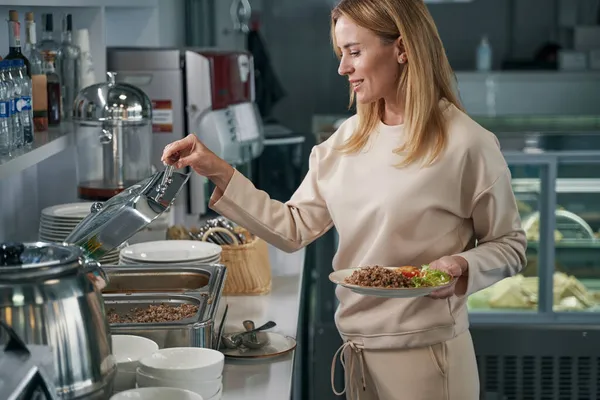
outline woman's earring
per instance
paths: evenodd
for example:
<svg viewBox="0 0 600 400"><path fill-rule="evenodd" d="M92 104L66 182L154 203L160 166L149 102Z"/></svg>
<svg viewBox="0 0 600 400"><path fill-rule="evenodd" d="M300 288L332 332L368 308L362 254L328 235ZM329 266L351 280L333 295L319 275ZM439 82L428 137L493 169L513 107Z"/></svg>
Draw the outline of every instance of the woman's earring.
<svg viewBox="0 0 600 400"><path fill-rule="evenodd" d="M407 58L406 54L402 54L400 57L400 62L401 64L405 64L407 62Z"/></svg>

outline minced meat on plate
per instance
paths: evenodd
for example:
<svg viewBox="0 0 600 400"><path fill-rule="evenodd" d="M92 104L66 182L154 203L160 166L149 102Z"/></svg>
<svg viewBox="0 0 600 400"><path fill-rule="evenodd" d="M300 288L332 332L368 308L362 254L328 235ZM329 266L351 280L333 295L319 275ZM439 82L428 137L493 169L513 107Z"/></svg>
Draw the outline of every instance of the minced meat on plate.
<svg viewBox="0 0 600 400"><path fill-rule="evenodd" d="M393 288L407 288L412 287L410 279L401 274L386 268L378 266L372 266L370 267L362 268L354 271L351 276L345 278L345 283L361 286L370 287Z"/></svg>

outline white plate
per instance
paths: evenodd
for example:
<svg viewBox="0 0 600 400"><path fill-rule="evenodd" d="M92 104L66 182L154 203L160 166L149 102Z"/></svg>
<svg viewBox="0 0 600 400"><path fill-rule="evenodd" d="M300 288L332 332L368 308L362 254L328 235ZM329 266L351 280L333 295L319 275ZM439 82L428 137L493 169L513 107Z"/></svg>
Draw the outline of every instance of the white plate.
<svg viewBox="0 0 600 400"><path fill-rule="evenodd" d="M78 219L82 219L86 217L91 211L91 207L94 202L80 202L76 203L70 203L58 205L46 208L42 210L42 214L49 217L62 219L63 218L71 220Z"/></svg>
<svg viewBox="0 0 600 400"><path fill-rule="evenodd" d="M184 261L182 260L174 260L180 263L195 262L200 261L217 260L221 258L221 254L217 254L209 257L202 258L198 258L194 257L190 259ZM146 263L151 262L156 262L160 263L165 261L159 259L155 261L155 259L154 258L150 259L150 258L142 260L138 258L132 258L125 255L121 253L120 256L121 259L134 262L142 262Z"/></svg>
<svg viewBox="0 0 600 400"><path fill-rule="evenodd" d="M43 235L39 235L39 241L41 242L60 243L62 244L64 242L65 236L57 237L58 236Z"/></svg>
<svg viewBox="0 0 600 400"><path fill-rule="evenodd" d="M223 346L220 347L220 351L228 358L243 359L260 359L277 357L288 353L296 348L296 341L294 338L273 332L260 332L256 334L262 336L263 341L265 337L270 342L260 349L250 349L243 347L233 349L229 349ZM229 334L243 331L241 329L236 330L229 328L224 328L225 334Z"/></svg>
<svg viewBox="0 0 600 400"><path fill-rule="evenodd" d="M135 244L121 250L121 258L134 261L151 262L166 262L170 263L177 262L187 262L200 260L211 259L222 252L221 246L214 244L205 242L189 240L164 240L162 241L154 241Z"/></svg>
<svg viewBox="0 0 600 400"><path fill-rule="evenodd" d="M78 225L76 224L70 225L56 224L52 224L46 223L42 221L39 226L39 229L50 230L72 230Z"/></svg>
<svg viewBox="0 0 600 400"><path fill-rule="evenodd" d="M164 400L168 399L187 400L202 400L202 396L190 391L175 388L155 387L150 388L141 388L131 389L121 392L115 394L110 397L110 400Z"/></svg>
<svg viewBox="0 0 600 400"><path fill-rule="evenodd" d="M50 228L71 229L75 228L82 220L79 220L71 222L67 222L63 220L48 220L44 218L40 218L40 227Z"/></svg>
<svg viewBox="0 0 600 400"><path fill-rule="evenodd" d="M162 265L185 266L191 266L201 264L216 264L220 262L220 258L209 259L205 260L197 260L186 262L157 262L141 261L137 261L126 259L122 257L118 259L120 265L128 265L132 266L139 265Z"/></svg>
<svg viewBox="0 0 600 400"><path fill-rule="evenodd" d="M437 290L445 288L452 285L454 282L454 278L447 285L432 287L408 288L386 288L366 287L344 283L345 278L351 276L354 271L361 269L362 268L351 268L333 272L328 276L331 282L349 289L358 294L369 296L393 298L413 298L426 296ZM391 267L388 269L396 269Z"/></svg>
<svg viewBox="0 0 600 400"><path fill-rule="evenodd" d="M41 228L40 226L39 232L42 233L52 235L63 235L67 236L68 235L74 230L70 229L49 229Z"/></svg>

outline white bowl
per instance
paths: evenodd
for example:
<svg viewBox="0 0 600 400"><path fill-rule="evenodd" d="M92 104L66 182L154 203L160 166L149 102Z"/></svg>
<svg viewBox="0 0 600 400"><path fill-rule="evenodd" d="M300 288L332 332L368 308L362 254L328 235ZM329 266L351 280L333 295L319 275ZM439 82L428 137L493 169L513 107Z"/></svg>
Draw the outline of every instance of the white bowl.
<svg viewBox="0 0 600 400"><path fill-rule="evenodd" d="M220 352L212 349L189 347L182 347L180 348L167 348L159 350L150 355L141 359L139 366L144 374L163 379L190 380L208 380L217 379L222 375L224 364L224 355Z"/></svg>
<svg viewBox="0 0 600 400"><path fill-rule="evenodd" d="M159 350L159 347L157 343L147 338L133 335L112 335L112 353L115 357L117 362L117 369L120 371L128 371L134 373L138 365L140 359L150 355Z"/></svg>
<svg viewBox="0 0 600 400"><path fill-rule="evenodd" d="M158 387L151 388L141 388L129 390L115 394L109 400L168 400L204 400L203 397L198 394L182 389Z"/></svg>
<svg viewBox="0 0 600 400"><path fill-rule="evenodd" d="M136 376L136 380L138 387L168 387L185 389L201 395L203 398L208 399L217 395L222 385L222 376L217 379L204 381L194 380L166 379L152 376L144 373L141 368L138 368Z"/></svg>

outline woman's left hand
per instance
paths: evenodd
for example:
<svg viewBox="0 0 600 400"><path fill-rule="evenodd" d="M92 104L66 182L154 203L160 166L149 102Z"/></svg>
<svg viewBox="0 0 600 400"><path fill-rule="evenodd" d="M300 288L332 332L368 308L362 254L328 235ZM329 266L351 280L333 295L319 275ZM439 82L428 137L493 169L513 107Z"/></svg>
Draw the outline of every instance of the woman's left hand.
<svg viewBox="0 0 600 400"><path fill-rule="evenodd" d="M456 294L456 287L460 277L467 274L468 268L468 262L463 257L457 256L445 256L429 264L429 269L437 269L446 272L455 278L454 284L449 287L432 292L429 297L437 299L446 299Z"/></svg>

